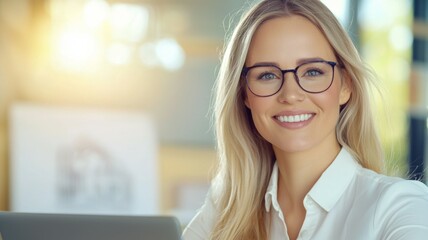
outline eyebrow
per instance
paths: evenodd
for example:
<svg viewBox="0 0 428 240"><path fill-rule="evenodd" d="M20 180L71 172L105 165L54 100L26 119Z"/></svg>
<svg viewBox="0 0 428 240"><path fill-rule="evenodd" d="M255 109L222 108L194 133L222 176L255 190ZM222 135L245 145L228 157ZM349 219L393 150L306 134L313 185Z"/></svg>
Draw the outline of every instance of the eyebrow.
<svg viewBox="0 0 428 240"><path fill-rule="evenodd" d="M302 58L297 60L296 63L297 66L306 63L311 62L322 61L326 61L326 60L320 57L314 57L312 58ZM253 66L275 66L279 67L279 64L276 62L258 62L252 65Z"/></svg>
<svg viewBox="0 0 428 240"><path fill-rule="evenodd" d="M324 61L326 60L320 57L316 57L314 58L304 58L297 60L297 65L299 65L305 63L319 61Z"/></svg>

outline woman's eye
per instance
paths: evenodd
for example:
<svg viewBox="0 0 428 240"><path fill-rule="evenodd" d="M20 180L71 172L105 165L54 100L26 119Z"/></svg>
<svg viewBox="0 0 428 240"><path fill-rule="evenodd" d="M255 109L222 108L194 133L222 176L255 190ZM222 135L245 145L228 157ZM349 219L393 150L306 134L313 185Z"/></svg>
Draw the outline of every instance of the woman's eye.
<svg viewBox="0 0 428 240"><path fill-rule="evenodd" d="M323 72L317 69L312 69L307 71L305 71L307 72L303 75L311 77L312 76L318 76L323 74Z"/></svg>
<svg viewBox="0 0 428 240"><path fill-rule="evenodd" d="M268 72L266 73L260 74L258 78L260 80L268 80L277 79L278 77L273 73Z"/></svg>

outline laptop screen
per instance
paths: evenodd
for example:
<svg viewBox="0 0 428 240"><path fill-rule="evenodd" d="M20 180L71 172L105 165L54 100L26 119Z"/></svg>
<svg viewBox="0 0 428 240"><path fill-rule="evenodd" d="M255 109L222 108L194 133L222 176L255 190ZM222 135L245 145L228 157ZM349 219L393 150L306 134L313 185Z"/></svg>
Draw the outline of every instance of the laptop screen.
<svg viewBox="0 0 428 240"><path fill-rule="evenodd" d="M100 215L53 214L27 213L0 212L0 232L1 236L0 240L119 240L180 240L181 236L181 228L177 219L169 216L122 216Z"/></svg>

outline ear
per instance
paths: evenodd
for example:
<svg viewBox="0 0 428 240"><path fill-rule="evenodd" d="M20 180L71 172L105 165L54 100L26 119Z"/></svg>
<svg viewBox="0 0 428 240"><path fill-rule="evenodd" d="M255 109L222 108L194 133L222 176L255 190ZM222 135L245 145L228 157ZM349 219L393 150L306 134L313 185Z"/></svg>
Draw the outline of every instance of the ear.
<svg viewBox="0 0 428 240"><path fill-rule="evenodd" d="M249 101L248 103L248 98L249 97L245 96L244 99L245 106L250 109L251 109L250 106Z"/></svg>
<svg viewBox="0 0 428 240"><path fill-rule="evenodd" d="M340 92L339 101L340 105L342 105L346 104L349 100L352 93L352 81L348 74L346 70L344 70L343 72L342 70L341 88Z"/></svg>
<svg viewBox="0 0 428 240"><path fill-rule="evenodd" d="M242 95L244 102L245 106L249 109L251 109L250 104L248 100L248 92L245 90L244 89Z"/></svg>

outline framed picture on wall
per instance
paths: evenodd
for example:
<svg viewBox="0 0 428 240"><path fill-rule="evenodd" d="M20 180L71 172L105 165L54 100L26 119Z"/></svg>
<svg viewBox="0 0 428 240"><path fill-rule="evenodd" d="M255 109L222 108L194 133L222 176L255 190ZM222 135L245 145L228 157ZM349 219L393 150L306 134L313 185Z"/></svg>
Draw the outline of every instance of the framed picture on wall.
<svg viewBox="0 0 428 240"><path fill-rule="evenodd" d="M106 214L159 214L157 148L158 150L156 127L151 117L143 112L57 107L19 103L13 105L10 111L10 205L12 211L33 212Z"/></svg>

